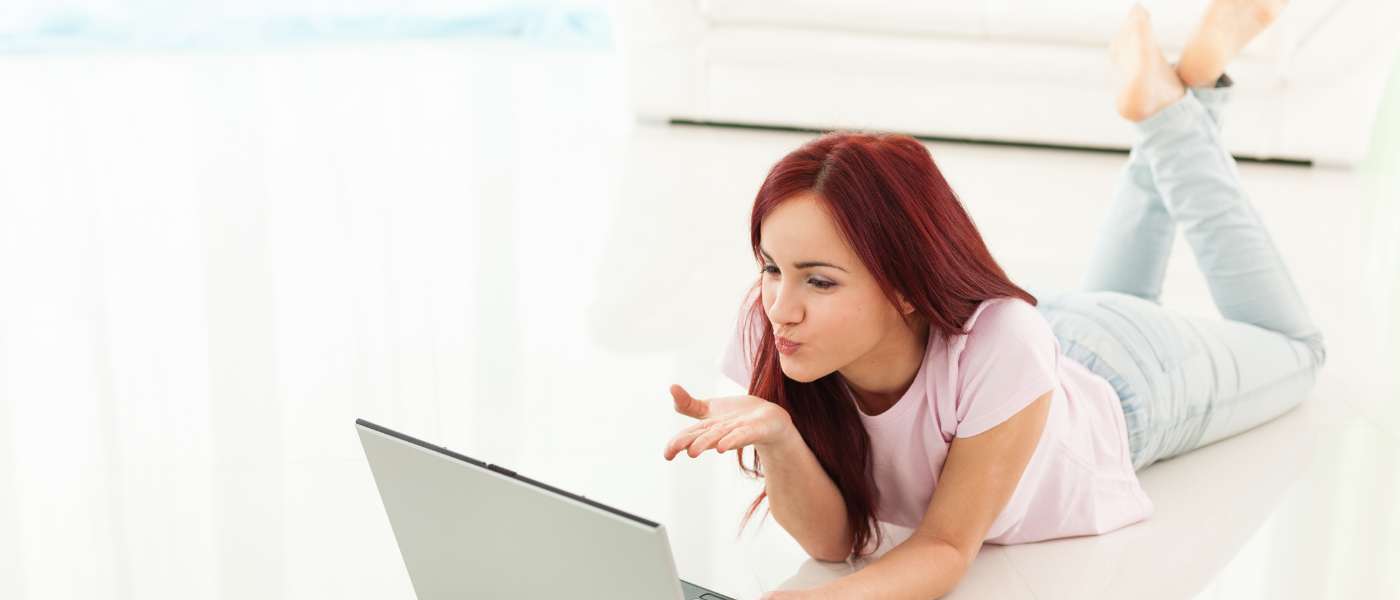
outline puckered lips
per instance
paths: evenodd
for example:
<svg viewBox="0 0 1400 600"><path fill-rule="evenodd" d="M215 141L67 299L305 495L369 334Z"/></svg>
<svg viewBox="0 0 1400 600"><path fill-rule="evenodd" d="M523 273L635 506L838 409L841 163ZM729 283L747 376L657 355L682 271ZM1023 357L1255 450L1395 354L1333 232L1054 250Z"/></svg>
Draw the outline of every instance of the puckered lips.
<svg viewBox="0 0 1400 600"><path fill-rule="evenodd" d="M792 356L801 348L802 344L788 339L781 336L775 336L775 345L778 351L785 356Z"/></svg>

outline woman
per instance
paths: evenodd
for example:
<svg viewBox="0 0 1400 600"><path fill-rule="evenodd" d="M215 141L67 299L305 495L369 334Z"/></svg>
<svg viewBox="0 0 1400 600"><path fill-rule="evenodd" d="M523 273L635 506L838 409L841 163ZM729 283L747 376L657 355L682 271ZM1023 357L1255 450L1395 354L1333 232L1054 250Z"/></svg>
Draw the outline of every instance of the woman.
<svg viewBox="0 0 1400 600"><path fill-rule="evenodd" d="M922 145L907 137L837 133L814 140L777 163L758 192L751 220L752 243L763 272L755 295L721 362L725 373L750 389L749 396L699 400L673 385L675 410L701 420L671 439L664 456L755 447L753 471L765 477L764 496L775 519L816 559L875 558L865 569L808 590L775 592L765 598L926 598L944 595L964 576L983 542L1009 544L1112 531L1151 516L1152 508L1134 473L1150 464L1252 428L1289 410L1307 394L1325 358L1324 346L1273 243L1242 190L1232 158L1221 145L1217 119L1230 88L1223 67L1283 7L1279 0L1213 0L1176 67L1169 65L1153 41L1146 11L1137 5L1120 28L1110 52L1126 78L1116 108L1135 124L1136 138L1087 268L1085 293L1028 292L1008 281ZM1186 318L1158 305L1161 283L1177 223L1191 245L1224 320Z"/></svg>

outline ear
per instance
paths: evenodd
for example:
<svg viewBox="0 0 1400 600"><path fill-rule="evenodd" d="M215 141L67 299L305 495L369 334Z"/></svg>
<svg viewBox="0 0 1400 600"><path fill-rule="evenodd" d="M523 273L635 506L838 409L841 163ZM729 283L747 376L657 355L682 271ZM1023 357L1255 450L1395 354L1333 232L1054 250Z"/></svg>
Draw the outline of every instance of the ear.
<svg viewBox="0 0 1400 600"><path fill-rule="evenodd" d="M914 307L909 303L908 303L903 295L896 293L897 305L902 315L906 316L916 311Z"/></svg>

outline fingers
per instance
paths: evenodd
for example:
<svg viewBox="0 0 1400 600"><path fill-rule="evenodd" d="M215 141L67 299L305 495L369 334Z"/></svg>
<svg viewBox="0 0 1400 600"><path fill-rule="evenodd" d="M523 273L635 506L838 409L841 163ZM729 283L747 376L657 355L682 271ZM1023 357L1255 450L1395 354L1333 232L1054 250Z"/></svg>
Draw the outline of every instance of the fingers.
<svg viewBox="0 0 1400 600"><path fill-rule="evenodd" d="M694 437L698 437L699 433L691 433L687 429L674 437L668 442L663 454L666 460L671 460L679 453L681 449L685 448L693 441Z"/></svg>
<svg viewBox="0 0 1400 600"><path fill-rule="evenodd" d="M729 427L716 427L707 430L697 437L688 447L688 455L692 458L696 458L706 450L714 447L717 442L729 432Z"/></svg>
<svg viewBox="0 0 1400 600"><path fill-rule="evenodd" d="M714 424L710 422L702 421L681 431L669 441L664 453L666 460L670 460L682 450L686 448L709 427Z"/></svg>
<svg viewBox="0 0 1400 600"><path fill-rule="evenodd" d="M701 419L705 418L708 411L708 406L706 402L694 398L679 385L673 384L670 389L675 406L675 410L679 413L694 418Z"/></svg>
<svg viewBox="0 0 1400 600"><path fill-rule="evenodd" d="M717 452L723 453L731 449L741 448L752 443L755 433L752 427L744 425L733 429L716 443L715 448Z"/></svg>
<svg viewBox="0 0 1400 600"><path fill-rule="evenodd" d="M666 460L671 460L684 449L691 458L697 457L706 450L713 448L720 452L746 445L752 436L752 428L727 421L702 421L680 432L668 444L664 453ZM720 449L720 442L728 439Z"/></svg>

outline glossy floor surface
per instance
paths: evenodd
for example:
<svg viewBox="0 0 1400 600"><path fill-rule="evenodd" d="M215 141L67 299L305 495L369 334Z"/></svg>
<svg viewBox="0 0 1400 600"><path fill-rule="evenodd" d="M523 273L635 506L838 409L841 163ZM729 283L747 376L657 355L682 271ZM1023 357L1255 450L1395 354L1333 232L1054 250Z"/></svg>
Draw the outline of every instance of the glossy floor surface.
<svg viewBox="0 0 1400 600"><path fill-rule="evenodd" d="M0 596L13 599L412 598L413 591L351 422L363 417L667 524L681 577L746 600L773 588L809 585L852 568L810 561L772 520L740 534L737 521L759 487L740 474L731 455L663 461L662 446L688 420L673 413L666 387L677 381L701 396L735 391L713 368L719 347L755 270L747 249L747 210L765 170L807 134L633 123L624 108L619 67L610 54L559 54L499 43L440 42L316 48L247 54L7 57L0 60ZM1392 82L1371 158L1355 170L1247 163L1239 170L1329 340L1329 364L1305 405L1258 429L1146 470L1140 478L1158 508L1152 519L1105 536L984 549L953 598L1400 598L1400 396L1388 376L1400 367L1400 83ZM996 257L1016 281L1074 288L1123 154L930 142L930 150L976 220ZM1215 314L1187 247L1177 245L1164 303L1191 314Z"/></svg>

